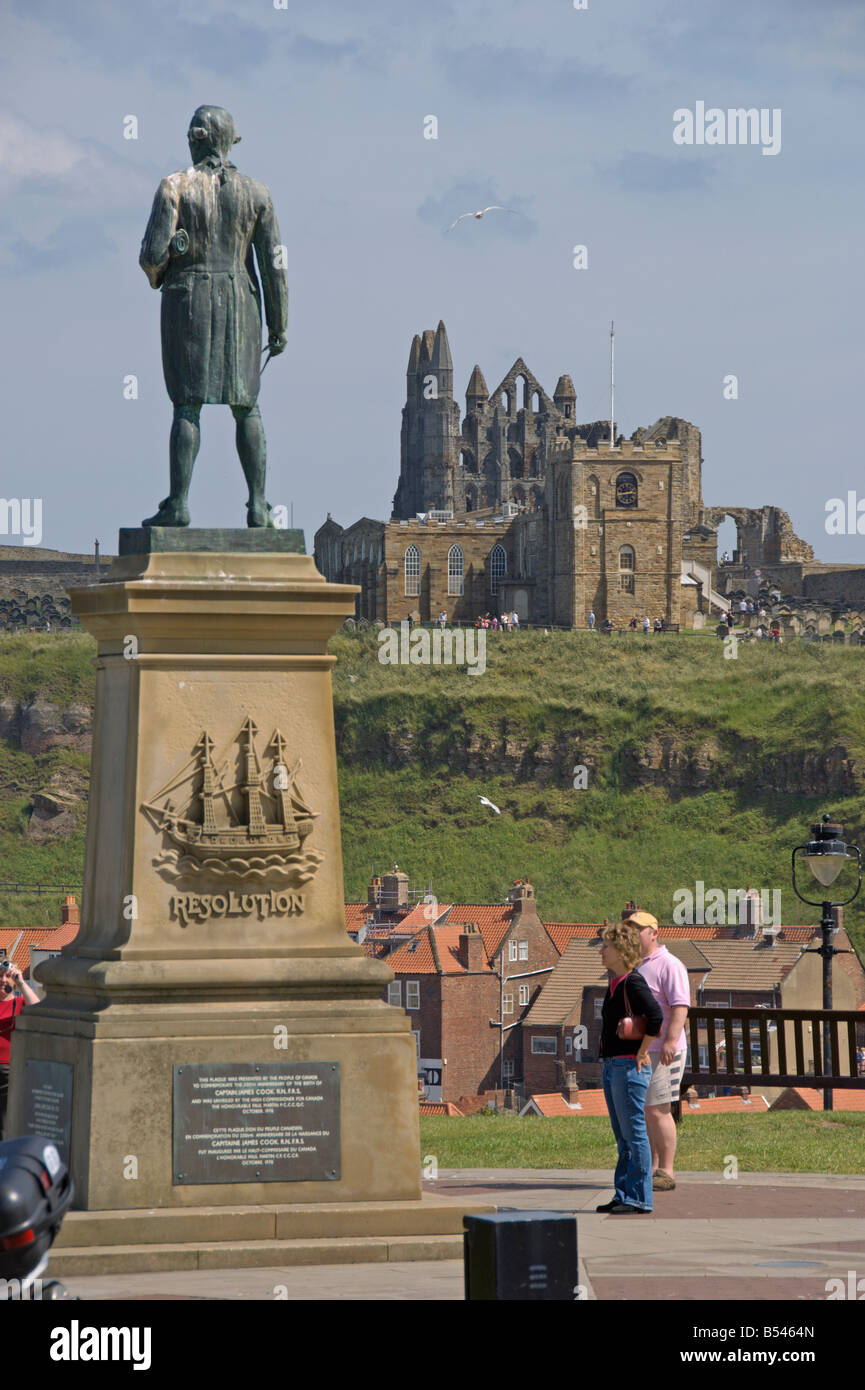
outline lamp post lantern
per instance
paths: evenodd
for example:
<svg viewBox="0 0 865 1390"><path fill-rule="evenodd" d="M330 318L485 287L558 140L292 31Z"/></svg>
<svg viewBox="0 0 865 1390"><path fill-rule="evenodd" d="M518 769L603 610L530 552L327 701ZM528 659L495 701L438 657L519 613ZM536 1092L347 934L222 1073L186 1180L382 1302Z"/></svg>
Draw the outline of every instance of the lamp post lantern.
<svg viewBox="0 0 865 1390"><path fill-rule="evenodd" d="M821 921L822 943L819 948L807 948L811 952L819 954L823 957L823 1011L832 1011L832 960L835 955L849 953L846 949L839 949L834 946L833 938L837 928L834 910L853 901L861 889L862 877L862 859L859 847L846 844L842 837L844 827L825 813L821 821L811 827L811 838L806 844L795 847L792 856L792 884L797 897L807 904L821 907ZM797 858L804 859L824 893L821 900L809 899L800 892L796 880ZM852 893L842 899L830 898L828 892L847 862L855 862L857 867L857 883ZM831 1075L831 1048L829 1028L823 1024L823 1067L824 1077ZM828 1086L824 1090L824 1110L833 1110L833 1092Z"/></svg>

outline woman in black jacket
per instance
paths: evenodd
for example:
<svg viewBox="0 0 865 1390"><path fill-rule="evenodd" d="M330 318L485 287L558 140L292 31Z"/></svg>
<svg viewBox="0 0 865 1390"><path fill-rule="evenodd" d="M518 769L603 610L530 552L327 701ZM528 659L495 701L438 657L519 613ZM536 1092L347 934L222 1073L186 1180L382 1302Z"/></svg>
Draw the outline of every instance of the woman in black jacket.
<svg viewBox="0 0 865 1390"><path fill-rule="evenodd" d="M602 1006L601 1054L603 1061L603 1085L609 1116L618 1148L614 1198L595 1210L616 1215L651 1213L653 1204L651 1151L645 1124L645 1099L652 1073L648 1045L660 1034L663 1020L662 1012L642 975L634 968L642 957L639 931L633 923L620 922L604 928L602 935L601 960L613 976ZM646 1023L643 1036L627 1037L627 1033L640 1032L628 1023L629 1015Z"/></svg>

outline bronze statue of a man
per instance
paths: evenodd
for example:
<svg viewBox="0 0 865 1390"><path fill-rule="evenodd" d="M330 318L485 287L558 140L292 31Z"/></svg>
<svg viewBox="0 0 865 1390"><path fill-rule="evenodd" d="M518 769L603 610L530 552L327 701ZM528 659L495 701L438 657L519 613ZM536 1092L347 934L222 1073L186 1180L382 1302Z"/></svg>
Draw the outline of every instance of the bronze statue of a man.
<svg viewBox="0 0 865 1390"><path fill-rule="evenodd" d="M257 401L260 383L262 291L269 336L269 354L276 357L285 349L288 293L283 248L269 190L227 161L231 148L239 139L233 117L221 107L200 106L192 116L188 138L193 167L169 175L159 184L139 259L152 287L162 291L161 332L164 378L174 409L170 440L170 494L143 526L189 526L188 491L200 442L199 416L202 404L229 404L236 422L236 445L249 490L247 525L254 528L274 525L265 495L266 441Z"/></svg>

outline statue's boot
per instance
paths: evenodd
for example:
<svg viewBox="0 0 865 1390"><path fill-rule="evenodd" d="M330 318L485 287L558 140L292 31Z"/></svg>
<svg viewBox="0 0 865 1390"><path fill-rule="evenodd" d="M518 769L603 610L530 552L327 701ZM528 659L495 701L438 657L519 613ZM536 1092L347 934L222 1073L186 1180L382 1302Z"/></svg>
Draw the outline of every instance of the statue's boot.
<svg viewBox="0 0 865 1390"><path fill-rule="evenodd" d="M187 505L169 497L162 500L156 514L142 522L142 527L185 527L190 525L190 515Z"/></svg>
<svg viewBox="0 0 865 1390"><path fill-rule="evenodd" d="M251 528L268 528L275 529L275 524L272 517L272 508L261 495L252 495L247 508L247 526Z"/></svg>

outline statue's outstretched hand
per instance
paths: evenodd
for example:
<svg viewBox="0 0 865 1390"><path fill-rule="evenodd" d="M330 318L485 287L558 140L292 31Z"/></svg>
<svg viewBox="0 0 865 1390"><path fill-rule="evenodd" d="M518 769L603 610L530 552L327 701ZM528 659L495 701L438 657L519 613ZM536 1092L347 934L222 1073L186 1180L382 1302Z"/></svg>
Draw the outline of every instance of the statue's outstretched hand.
<svg viewBox="0 0 865 1390"><path fill-rule="evenodd" d="M285 350L287 341L285 335L273 332L269 334L268 343L269 356L274 357L279 355Z"/></svg>

